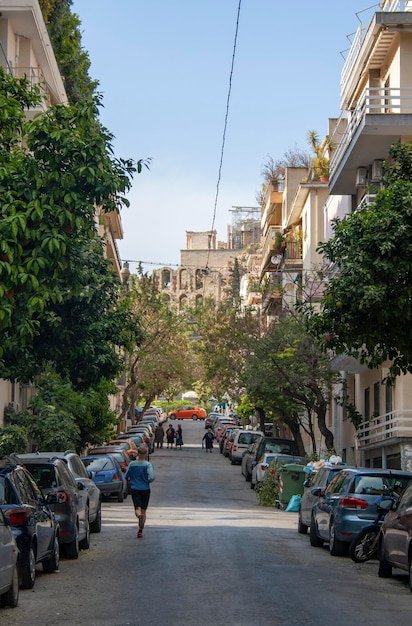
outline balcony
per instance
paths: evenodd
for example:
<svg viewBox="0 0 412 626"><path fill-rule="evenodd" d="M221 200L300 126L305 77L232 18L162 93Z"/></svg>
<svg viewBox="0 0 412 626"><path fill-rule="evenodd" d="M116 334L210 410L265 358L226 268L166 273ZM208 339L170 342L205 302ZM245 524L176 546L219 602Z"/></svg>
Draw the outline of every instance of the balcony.
<svg viewBox="0 0 412 626"><path fill-rule="evenodd" d="M330 174L329 193L333 195L350 195L356 193L356 176L357 168L368 166L373 159L383 159L387 157L390 146L399 141L401 136L409 136L412 123L412 88L382 88L366 88L347 122L346 128L333 154L330 165Z"/></svg>
<svg viewBox="0 0 412 626"><path fill-rule="evenodd" d="M396 440L408 438L412 438L412 409L406 409L390 412L363 422L357 432L357 435L360 447L365 447L380 444L392 444Z"/></svg>
<svg viewBox="0 0 412 626"><path fill-rule="evenodd" d="M273 256L281 256L281 252L275 249L275 243L277 234L283 232L279 226L270 226L265 237L262 250L262 259L260 275L262 276L268 270L275 267Z"/></svg>

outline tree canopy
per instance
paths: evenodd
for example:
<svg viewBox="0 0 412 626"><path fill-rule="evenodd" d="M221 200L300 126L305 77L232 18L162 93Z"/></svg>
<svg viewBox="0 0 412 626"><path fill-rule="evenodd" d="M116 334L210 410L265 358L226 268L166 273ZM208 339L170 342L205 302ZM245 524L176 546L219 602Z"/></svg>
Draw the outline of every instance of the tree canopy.
<svg viewBox="0 0 412 626"><path fill-rule="evenodd" d="M311 319L312 328L326 339L327 345L339 353L349 353L372 368L391 360L391 375L412 372L412 144L395 144L390 150L390 160L385 164L382 189L371 189L369 193L376 193L375 201L362 207L341 220L335 219L333 237L320 245L320 249L337 267L338 271L327 285L321 304L321 313L312 312Z"/></svg>
<svg viewBox="0 0 412 626"><path fill-rule="evenodd" d="M103 211L118 211L129 204L125 196L138 165L130 160L116 159L111 148L112 135L96 120L101 98L96 97L75 107L58 105L30 121L25 121L24 109L37 101L39 93L30 89L27 81L8 76L0 69L0 106L0 136L0 377L27 379L37 374L47 361L52 361L63 374L69 374L74 385L81 379L83 388L96 383L103 377L111 378L119 368L118 347L130 341L136 342L129 312L119 304L118 282L110 272L96 228L96 206Z"/></svg>

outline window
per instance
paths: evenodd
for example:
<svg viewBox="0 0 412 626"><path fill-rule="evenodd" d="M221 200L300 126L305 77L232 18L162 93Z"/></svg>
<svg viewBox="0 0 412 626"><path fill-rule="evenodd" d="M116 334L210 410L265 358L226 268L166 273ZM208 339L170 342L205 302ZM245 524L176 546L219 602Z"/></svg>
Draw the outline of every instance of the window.
<svg viewBox="0 0 412 626"><path fill-rule="evenodd" d="M373 408L374 416L376 417L380 415L380 382L378 382L374 384L373 391Z"/></svg>

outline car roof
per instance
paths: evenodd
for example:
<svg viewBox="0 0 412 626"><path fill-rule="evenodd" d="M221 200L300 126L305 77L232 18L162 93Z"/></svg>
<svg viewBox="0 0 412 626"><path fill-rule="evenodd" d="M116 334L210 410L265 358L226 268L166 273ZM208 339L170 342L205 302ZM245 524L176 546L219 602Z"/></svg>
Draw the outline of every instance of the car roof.
<svg viewBox="0 0 412 626"><path fill-rule="evenodd" d="M412 477L412 472L402 470L390 469L379 468L349 467L342 467L340 471L346 471L353 474L372 475L387 475Z"/></svg>

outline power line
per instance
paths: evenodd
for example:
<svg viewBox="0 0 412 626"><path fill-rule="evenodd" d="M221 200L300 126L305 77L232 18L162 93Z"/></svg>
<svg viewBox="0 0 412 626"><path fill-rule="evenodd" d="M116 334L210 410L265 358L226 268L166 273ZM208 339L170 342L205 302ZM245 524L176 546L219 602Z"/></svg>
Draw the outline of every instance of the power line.
<svg viewBox="0 0 412 626"><path fill-rule="evenodd" d="M219 166L218 173L218 177L216 186L216 190L212 222L211 231L214 230L219 192L222 169L225 144L230 101L232 81L237 41L241 4L241 0L239 0L236 23L234 42L232 56L231 66L229 78L229 84L226 104L226 108L223 133ZM210 251L210 246L209 248L206 263L206 269L208 266Z"/></svg>

